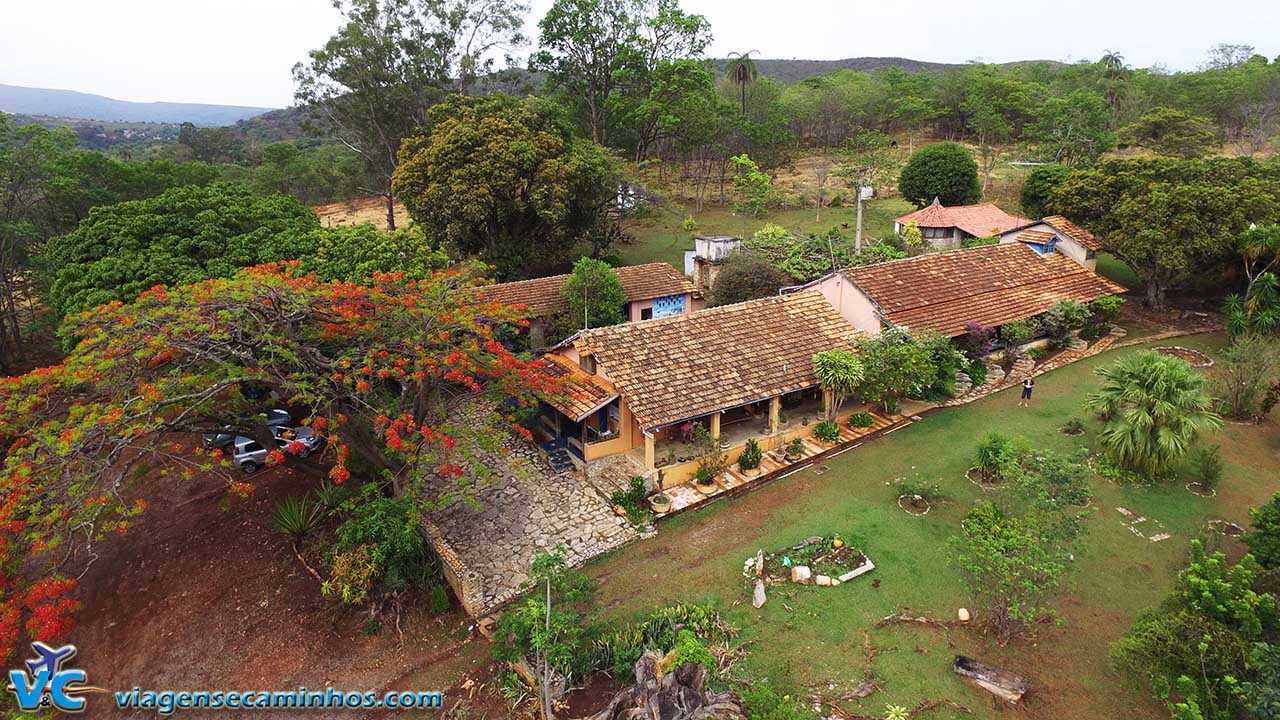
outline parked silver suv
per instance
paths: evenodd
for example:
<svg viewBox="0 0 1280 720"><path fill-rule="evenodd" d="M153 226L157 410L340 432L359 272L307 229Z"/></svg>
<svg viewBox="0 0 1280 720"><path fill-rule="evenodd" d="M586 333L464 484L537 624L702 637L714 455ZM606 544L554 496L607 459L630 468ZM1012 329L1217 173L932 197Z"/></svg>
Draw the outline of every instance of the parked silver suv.
<svg viewBox="0 0 1280 720"><path fill-rule="evenodd" d="M255 440L241 436L237 436L229 447L230 454L232 462L246 473L250 475L266 464L269 451Z"/></svg>

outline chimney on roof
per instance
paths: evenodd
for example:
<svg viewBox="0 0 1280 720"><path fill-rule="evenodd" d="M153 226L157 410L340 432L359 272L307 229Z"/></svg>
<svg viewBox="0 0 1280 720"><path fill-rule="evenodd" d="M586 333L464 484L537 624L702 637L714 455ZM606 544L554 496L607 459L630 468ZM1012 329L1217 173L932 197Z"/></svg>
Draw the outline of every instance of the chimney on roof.
<svg viewBox="0 0 1280 720"><path fill-rule="evenodd" d="M941 206L940 199L938 196L936 196L931 204L934 206Z"/></svg>

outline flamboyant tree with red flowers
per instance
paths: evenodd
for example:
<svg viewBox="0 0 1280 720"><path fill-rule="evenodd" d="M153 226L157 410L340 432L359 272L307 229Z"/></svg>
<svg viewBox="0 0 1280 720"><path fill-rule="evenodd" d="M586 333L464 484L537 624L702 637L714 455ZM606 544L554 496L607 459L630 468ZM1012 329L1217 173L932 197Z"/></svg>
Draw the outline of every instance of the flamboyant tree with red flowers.
<svg viewBox="0 0 1280 720"><path fill-rule="evenodd" d="M540 365L514 356L498 339L515 325L524 325L523 308L476 302L466 289L483 282L482 267L463 265L415 282L394 274L376 276L369 284L321 282L287 263L246 269L236 276L177 288L154 287L129 304L113 302L70 319L64 330L79 341L62 364L0 380L0 436L10 443L0 476L0 655L9 656L23 631L32 638L54 642L71 629L76 604L70 593L106 535L126 532L133 518L145 511L148 492L177 477L221 472L231 493L248 494L253 488L218 451L202 448L200 434L229 432L258 438L267 447L275 446L262 412L284 400L307 416L303 422L325 437L335 484L349 479L352 466L363 468L401 493L427 494L428 480L450 479L449 487L464 489L486 473L482 458L507 432L525 432L515 421L515 407L529 406L535 393L555 391ZM453 408L479 395L504 410L460 421ZM281 462L285 452L275 451L269 462ZM301 452L301 443L290 443L288 452Z"/></svg>

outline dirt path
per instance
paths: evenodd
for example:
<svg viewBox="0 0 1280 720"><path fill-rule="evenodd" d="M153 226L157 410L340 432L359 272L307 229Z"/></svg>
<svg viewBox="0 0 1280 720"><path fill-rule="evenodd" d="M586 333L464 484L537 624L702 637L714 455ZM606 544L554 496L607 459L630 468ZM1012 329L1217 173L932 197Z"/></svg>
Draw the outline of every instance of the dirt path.
<svg viewBox="0 0 1280 720"><path fill-rule="evenodd" d="M93 684L111 690L147 689L162 690L283 690L332 686L346 690L456 690L468 678L489 676L488 644L469 633L469 621L457 610L437 619L419 612L403 618L404 643L389 626L375 635L364 634L365 615L321 597L318 586L270 525L275 506L284 496L302 493L318 484L319 470L300 465L263 471L253 479L259 488L250 500L200 500L184 504L211 488L213 483L184 485L150 500L150 509L129 536L104 543L103 554L82 580L80 624L70 640L80 649L77 659ZM90 700L88 717L122 717L111 702ZM217 717L238 718L250 714L219 710ZM253 712L253 718L297 715ZM326 712L307 713L308 717L326 717Z"/></svg>

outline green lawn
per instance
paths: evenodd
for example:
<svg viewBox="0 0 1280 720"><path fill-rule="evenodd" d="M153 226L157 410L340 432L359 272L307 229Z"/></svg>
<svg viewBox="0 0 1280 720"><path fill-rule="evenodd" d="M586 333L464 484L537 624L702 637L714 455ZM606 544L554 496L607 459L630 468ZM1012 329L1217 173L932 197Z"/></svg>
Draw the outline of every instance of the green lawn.
<svg viewBox="0 0 1280 720"><path fill-rule="evenodd" d="M694 235L733 235L748 237L766 223L780 224L797 234L820 233L837 226L852 240L856 223L856 207L824 208L821 220L817 220L814 210L779 210L757 217L735 215L731 209L708 204L701 213L691 213L692 206L674 205L660 211L653 217L628 223L626 230L635 237L634 241L617 245L615 249L627 265L651 262L666 262L683 269L683 251L693 249ZM893 219L911 211L911 204L899 199L871 201L865 205L863 219L864 239L886 237L893 234ZM698 227L693 232L685 231L683 221L690 213L694 215Z"/></svg>
<svg viewBox="0 0 1280 720"><path fill-rule="evenodd" d="M1100 252L1097 257L1097 272L1107 278L1135 292L1140 291L1144 285L1135 273L1122 261L1110 253Z"/></svg>
<svg viewBox="0 0 1280 720"><path fill-rule="evenodd" d="M1015 391L1006 391L967 406L932 413L920 422L832 459L825 475L810 469L763 487L750 494L663 522L656 538L629 546L588 566L588 572L601 581L603 600L614 616L626 617L674 599L715 601L751 645L747 665L752 674L785 689L834 686L833 695L861 683L863 630L869 631L878 652L873 666L881 691L850 709L881 715L887 703L911 706L926 698L950 697L983 718L997 717L988 696L960 682L949 669L954 653L966 653L1029 675L1040 688L1026 700L1031 716L1067 719L1112 717L1167 718L1167 712L1143 693L1123 686L1106 663L1107 644L1121 635L1139 610L1158 603L1171 586L1189 543L1208 517L1224 517L1247 525L1247 510L1276 492L1274 470L1280 462L1280 431L1232 425L1209 441L1222 443L1227 473L1215 500L1196 498L1181 487L1121 488L1095 477L1095 514L1067 579L1068 589L1058 604L1064 619L1061 628L1045 627L1036 639L1000 648L974 631L874 627L875 621L904 607L939 618L951 618L967 601L957 572L947 563L945 547L967 509L984 492L963 478L978 437L993 429L1027 436L1038 446L1064 451L1092 443L1098 425L1077 439L1057 431L1070 417L1083 417L1079 404L1093 384L1092 369L1134 350L1122 348L1039 377L1033 408L1017 409ZM761 548L770 551L812 535L836 532L855 540L878 565L873 573L836 588L776 587L762 610L752 608L742 570L744 560ZM952 499L921 519L898 510L888 481L917 472L938 479ZM1118 505L1150 518L1145 528L1161 523L1174 538L1157 544L1135 535L1121 523ZM1177 342L1210 351L1222 346L1221 336L1194 336ZM1224 550L1240 553L1238 542L1218 540Z"/></svg>

